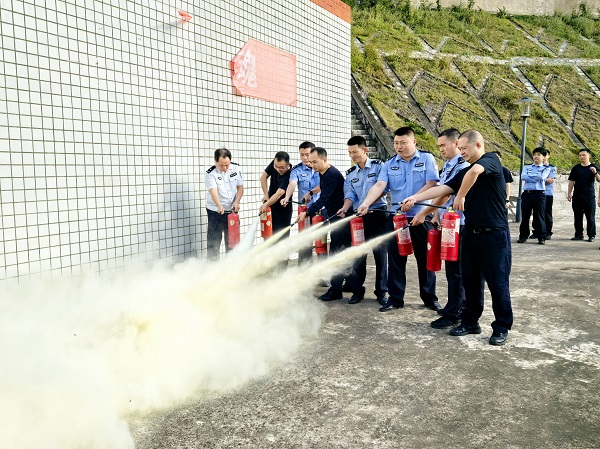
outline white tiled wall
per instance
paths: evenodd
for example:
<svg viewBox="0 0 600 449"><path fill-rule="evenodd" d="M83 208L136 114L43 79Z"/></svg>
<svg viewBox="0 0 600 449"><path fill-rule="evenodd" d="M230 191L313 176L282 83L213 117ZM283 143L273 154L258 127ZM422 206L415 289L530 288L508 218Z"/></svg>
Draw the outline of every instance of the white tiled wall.
<svg viewBox="0 0 600 449"><path fill-rule="evenodd" d="M307 0L212 0L177 2L142 0L1 0L0 27L0 283L10 286L20 279L78 275L82 270L103 271L125 266L141 256L145 259L203 257L206 231L204 172L212 163L213 150L225 145L242 166L247 188L242 203L242 228L247 230L257 213L260 196L259 175L277 150L287 150L296 162L298 144L307 139L330 150L332 163L342 170L349 165L345 145L350 133L350 25ZM292 107L233 95L229 62L251 37L297 56L298 107ZM194 16L189 23L179 23L179 8Z"/></svg>

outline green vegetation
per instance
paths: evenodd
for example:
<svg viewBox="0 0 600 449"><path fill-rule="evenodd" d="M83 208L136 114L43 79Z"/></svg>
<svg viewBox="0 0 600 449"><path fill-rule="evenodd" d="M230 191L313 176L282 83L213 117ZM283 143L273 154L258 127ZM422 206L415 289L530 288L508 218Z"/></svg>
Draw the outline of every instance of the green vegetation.
<svg viewBox="0 0 600 449"><path fill-rule="evenodd" d="M352 45L352 74L367 94L369 101L390 131L409 124L415 128L420 146L438 154L435 138L427 133L413 110L412 101L416 101L438 131L450 127L479 129L486 138L488 149L499 149L505 154L504 163L515 171L519 164L522 118L514 102L528 93L526 88L515 75L508 64L511 57L554 57L528 37L528 33L555 54L561 53L560 57L600 58L600 21L590 16L584 5L576 14L545 17L511 16L503 10L493 15L473 8L474 2L448 8L440 8L439 2L414 8L408 0L362 0L358 6L352 1L346 2L354 6L352 35L365 45L364 51ZM549 107L558 114L563 124L556 121L544 105L534 105L529 119L526 147L528 152L538 145L551 149L553 162L562 170L569 170L577 161L577 147L563 127L570 126L583 143L595 152L600 145L600 100L572 66L557 66L543 65L542 60L534 59L519 67L543 95ZM408 94L394 86L383 67L386 62L409 89ZM586 67L585 71L596 84L600 84L600 67ZM490 64L487 58L493 58L503 63Z"/></svg>

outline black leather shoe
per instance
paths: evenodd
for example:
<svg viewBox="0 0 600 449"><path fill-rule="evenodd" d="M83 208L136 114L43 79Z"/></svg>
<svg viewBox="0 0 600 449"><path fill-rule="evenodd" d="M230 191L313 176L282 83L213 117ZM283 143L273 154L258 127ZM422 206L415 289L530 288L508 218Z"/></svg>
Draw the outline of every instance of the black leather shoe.
<svg viewBox="0 0 600 449"><path fill-rule="evenodd" d="M595 237L590 237L586 240L589 242L593 242L595 241Z"/></svg>
<svg viewBox="0 0 600 449"><path fill-rule="evenodd" d="M551 240L551 235L546 235L545 238L545 240Z"/></svg>
<svg viewBox="0 0 600 449"><path fill-rule="evenodd" d="M529 239L534 239L538 237L536 235L532 233L529 237Z"/></svg>
<svg viewBox="0 0 600 449"><path fill-rule="evenodd" d="M431 327L437 329L445 329L459 324L460 323L460 319L458 318L442 317L431 322Z"/></svg>
<svg viewBox="0 0 600 449"><path fill-rule="evenodd" d="M441 307L438 301L433 301L432 303L424 305L427 307L432 310L437 311L441 309Z"/></svg>
<svg viewBox="0 0 600 449"><path fill-rule="evenodd" d="M350 299L348 300L348 304L356 304L364 299L364 291L361 295L361 293L354 293Z"/></svg>
<svg viewBox="0 0 600 449"><path fill-rule="evenodd" d="M449 334L453 336L463 336L469 334L479 334L481 333L481 329L478 323L473 325L462 325L455 327L450 330Z"/></svg>
<svg viewBox="0 0 600 449"><path fill-rule="evenodd" d="M507 339L508 339L508 332L502 332L494 331L492 335L489 340L489 344L493 345L500 346L505 344Z"/></svg>
<svg viewBox="0 0 600 449"><path fill-rule="evenodd" d="M527 240L523 238L519 238L517 241L517 243L525 243L526 241Z"/></svg>
<svg viewBox="0 0 600 449"><path fill-rule="evenodd" d="M331 301L340 299L344 298L341 291L335 291L329 290L329 291L319 297L320 300L325 301Z"/></svg>
<svg viewBox="0 0 600 449"><path fill-rule="evenodd" d="M543 239L539 239L538 242L538 244L543 245L545 245L545 241Z"/></svg>
<svg viewBox="0 0 600 449"><path fill-rule="evenodd" d="M584 239L583 235L577 235L570 239L573 241L582 240L584 240Z"/></svg>
<svg viewBox="0 0 600 449"><path fill-rule="evenodd" d="M388 299L386 293L383 293L383 294L377 297L377 299L378 303L382 306L385 306L387 303Z"/></svg>
<svg viewBox="0 0 600 449"><path fill-rule="evenodd" d="M399 304L391 303L389 300L385 305L380 308L379 309L380 312L387 312L404 307L404 304Z"/></svg>

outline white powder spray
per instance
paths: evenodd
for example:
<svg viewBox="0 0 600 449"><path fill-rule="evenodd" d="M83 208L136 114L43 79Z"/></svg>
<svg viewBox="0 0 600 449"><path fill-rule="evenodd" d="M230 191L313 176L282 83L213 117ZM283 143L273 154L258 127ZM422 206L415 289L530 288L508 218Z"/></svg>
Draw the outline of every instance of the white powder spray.
<svg viewBox="0 0 600 449"><path fill-rule="evenodd" d="M77 284L65 281L59 284L30 286L2 295L0 302L0 397L0 449L64 449L92 447L99 449L131 449L134 445L126 421L128 416L174 405L203 390L221 390L238 386L252 378L266 373L270 363L283 360L296 350L304 338L318 332L325 309L312 295L313 283L348 265L354 257L369 250L377 241L347 251L309 268L291 268L283 272L272 272L278 257L309 242L319 231L315 229L274 244L267 251L261 246L234 252L220 262L209 263L195 259L175 266L159 265L141 272L128 272L111 279L91 277Z"/></svg>

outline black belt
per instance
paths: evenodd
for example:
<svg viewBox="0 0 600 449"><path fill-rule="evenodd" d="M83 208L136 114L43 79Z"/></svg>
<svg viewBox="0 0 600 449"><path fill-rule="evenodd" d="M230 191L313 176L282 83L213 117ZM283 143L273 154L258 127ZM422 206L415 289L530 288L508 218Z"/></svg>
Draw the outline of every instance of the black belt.
<svg viewBox="0 0 600 449"><path fill-rule="evenodd" d="M528 193L537 192L545 192L545 190L524 190L524 192Z"/></svg>
<svg viewBox="0 0 600 449"><path fill-rule="evenodd" d="M469 228L465 228L465 231L471 232L475 234L487 233L492 232L503 230L502 228L488 227L467 227Z"/></svg>

